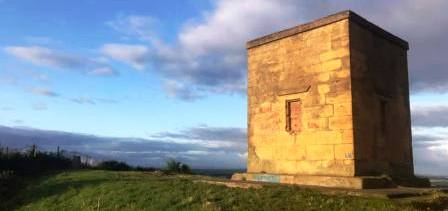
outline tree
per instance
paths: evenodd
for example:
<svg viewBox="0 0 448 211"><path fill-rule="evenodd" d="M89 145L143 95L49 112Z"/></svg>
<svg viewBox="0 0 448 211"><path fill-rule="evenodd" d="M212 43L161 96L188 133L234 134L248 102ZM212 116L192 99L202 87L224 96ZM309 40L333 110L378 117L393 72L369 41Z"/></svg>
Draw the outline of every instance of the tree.
<svg viewBox="0 0 448 211"><path fill-rule="evenodd" d="M191 170L189 166L185 164L181 163L183 164L181 164L180 173L188 174L191 174Z"/></svg>
<svg viewBox="0 0 448 211"><path fill-rule="evenodd" d="M186 164L184 164L175 160L176 159L170 159L166 161L166 171L174 173L178 173L189 174L191 173L191 171L190 167Z"/></svg>
<svg viewBox="0 0 448 211"><path fill-rule="evenodd" d="M122 171L128 171L132 169L131 166L130 166L127 164L126 163L113 160L108 160L110 161L104 161L100 163L97 167L99 169L105 170Z"/></svg>

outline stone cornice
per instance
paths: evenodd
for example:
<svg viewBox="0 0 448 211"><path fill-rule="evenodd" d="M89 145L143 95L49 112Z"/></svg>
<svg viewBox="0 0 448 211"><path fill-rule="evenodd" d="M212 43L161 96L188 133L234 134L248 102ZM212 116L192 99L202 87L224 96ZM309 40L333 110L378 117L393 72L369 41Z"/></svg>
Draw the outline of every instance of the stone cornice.
<svg viewBox="0 0 448 211"><path fill-rule="evenodd" d="M248 49L258 46L281 39L287 37L295 35L304 32L327 25L336 22L347 19L358 24L363 27L369 30L379 36L401 47L406 50L410 49L409 48L408 42L388 32L374 24L350 10L346 10L341 12L318 19L311 22L280 31L267 35L263 36L247 42L246 47Z"/></svg>

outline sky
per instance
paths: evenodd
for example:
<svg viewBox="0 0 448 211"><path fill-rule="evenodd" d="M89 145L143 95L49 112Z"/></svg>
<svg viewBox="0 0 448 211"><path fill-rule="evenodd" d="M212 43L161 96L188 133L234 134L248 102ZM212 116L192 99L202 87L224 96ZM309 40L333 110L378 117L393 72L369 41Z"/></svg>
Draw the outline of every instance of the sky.
<svg viewBox="0 0 448 211"><path fill-rule="evenodd" d="M97 156L124 160L133 164L152 166L162 165L169 156L202 168L245 168L246 154L246 59L245 42L256 37L301 24L343 10L350 9L410 43L408 55L411 87L411 101L415 171L421 174L448 175L448 66L446 57L448 25L448 2L443 0L402 0L398 1L326 0L305 1L295 0L168 0L161 1L87 0L70 1L49 0L0 0L0 144L20 148L35 143L45 149L52 149L56 146Z"/></svg>

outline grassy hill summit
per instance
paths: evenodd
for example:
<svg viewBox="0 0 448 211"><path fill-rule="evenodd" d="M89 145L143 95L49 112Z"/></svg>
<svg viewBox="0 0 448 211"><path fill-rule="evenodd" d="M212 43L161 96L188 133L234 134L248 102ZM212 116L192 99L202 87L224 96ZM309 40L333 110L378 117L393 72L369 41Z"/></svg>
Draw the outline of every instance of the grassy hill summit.
<svg viewBox="0 0 448 211"><path fill-rule="evenodd" d="M7 200L0 198L0 209L5 210L428 210L446 210L448 203L448 195L437 191L419 200L393 200L384 198L352 196L341 194L324 194L318 191L296 186L276 185L251 186L247 188L235 188L227 187L221 183L229 180L195 175L167 174L157 171L151 172L117 171L89 170L72 170L28 180L12 197Z"/></svg>

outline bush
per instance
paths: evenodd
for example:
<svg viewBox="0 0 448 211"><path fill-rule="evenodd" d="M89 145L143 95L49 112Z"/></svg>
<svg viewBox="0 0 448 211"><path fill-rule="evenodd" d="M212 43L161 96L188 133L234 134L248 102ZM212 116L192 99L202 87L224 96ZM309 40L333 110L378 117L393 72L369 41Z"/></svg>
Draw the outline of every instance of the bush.
<svg viewBox="0 0 448 211"><path fill-rule="evenodd" d="M34 145L32 149L26 152L21 152L0 147L0 201L5 201L14 195L15 193L23 188L29 178L39 176L46 173L59 170L72 169L72 160L68 158L60 156L59 153L43 152L38 152Z"/></svg>
<svg viewBox="0 0 448 211"><path fill-rule="evenodd" d="M191 174L191 170L189 166L186 164L184 164L173 159L170 159L166 161L166 168L165 170L172 173L176 173Z"/></svg>
<svg viewBox="0 0 448 211"><path fill-rule="evenodd" d="M181 166L180 173L189 174L191 174L191 170L189 166L186 164L181 164Z"/></svg>
<svg viewBox="0 0 448 211"><path fill-rule="evenodd" d="M0 156L0 174L4 175L4 172L13 172L18 175L34 175L49 171L69 169L72 168L72 161L67 158L59 156L54 153L38 152L32 155L15 152L10 153Z"/></svg>
<svg viewBox="0 0 448 211"><path fill-rule="evenodd" d="M123 171L127 171L132 170L132 167L127 164L126 163L113 160L108 160L110 161L104 161L100 163L97 167L97 169L106 170Z"/></svg>
<svg viewBox="0 0 448 211"><path fill-rule="evenodd" d="M151 172L156 171L156 168L152 167L146 167L138 166L133 170L138 171L146 171Z"/></svg>

